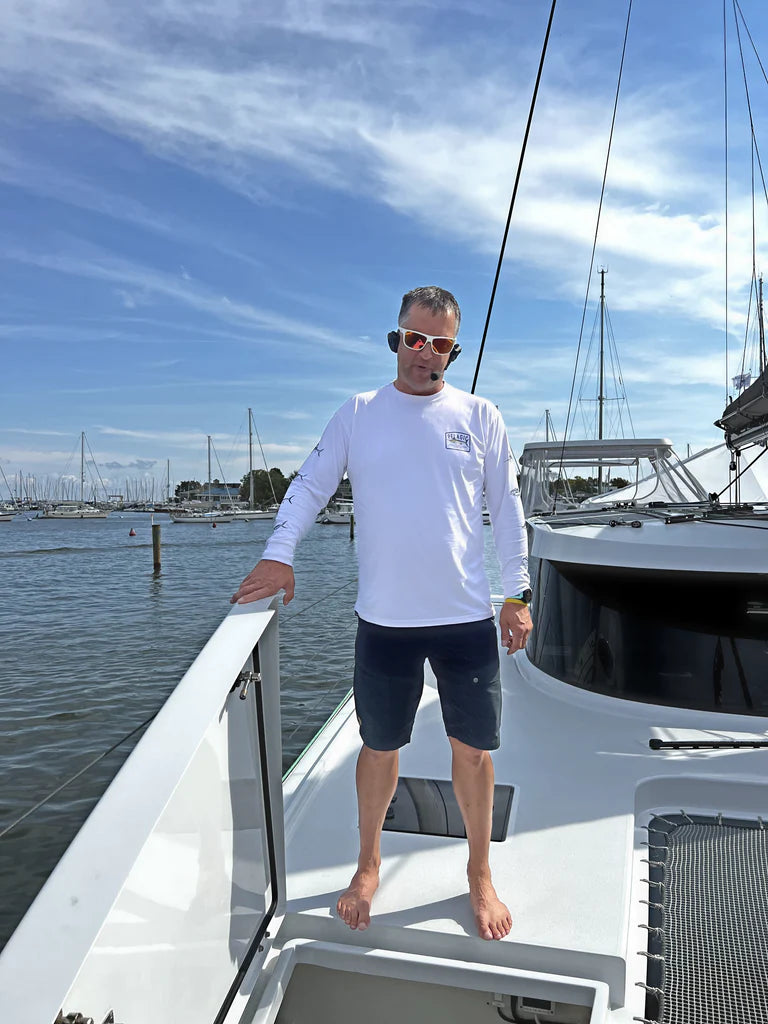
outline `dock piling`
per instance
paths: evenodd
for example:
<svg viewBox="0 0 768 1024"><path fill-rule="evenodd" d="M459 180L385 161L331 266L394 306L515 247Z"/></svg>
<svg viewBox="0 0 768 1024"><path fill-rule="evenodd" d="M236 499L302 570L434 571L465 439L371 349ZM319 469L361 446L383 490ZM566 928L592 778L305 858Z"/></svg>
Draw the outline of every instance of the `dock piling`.
<svg viewBox="0 0 768 1024"><path fill-rule="evenodd" d="M152 537L153 567L155 573L159 572L161 568L161 526L152 522Z"/></svg>

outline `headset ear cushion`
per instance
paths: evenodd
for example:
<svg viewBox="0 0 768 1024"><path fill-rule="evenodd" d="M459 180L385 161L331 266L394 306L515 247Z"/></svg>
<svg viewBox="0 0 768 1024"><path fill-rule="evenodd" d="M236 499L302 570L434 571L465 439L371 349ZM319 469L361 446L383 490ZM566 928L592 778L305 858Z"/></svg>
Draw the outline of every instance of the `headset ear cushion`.
<svg viewBox="0 0 768 1024"><path fill-rule="evenodd" d="M462 352L460 344L455 344L449 356L448 364L452 363L458 356Z"/></svg>
<svg viewBox="0 0 768 1024"><path fill-rule="evenodd" d="M400 339L400 335L398 331L389 331L387 338L390 350L393 352L397 352L399 344Z"/></svg>

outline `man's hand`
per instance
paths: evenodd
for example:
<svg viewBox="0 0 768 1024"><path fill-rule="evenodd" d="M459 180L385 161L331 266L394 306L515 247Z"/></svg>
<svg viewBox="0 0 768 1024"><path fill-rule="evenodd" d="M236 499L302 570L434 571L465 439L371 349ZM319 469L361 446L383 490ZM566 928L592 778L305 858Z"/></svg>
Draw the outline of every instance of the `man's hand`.
<svg viewBox="0 0 768 1024"><path fill-rule="evenodd" d="M294 597L295 582L293 569L290 565L277 561L264 559L260 561L256 566L242 582L238 590L230 600L230 603L244 604L275 595L281 590L285 590L282 604L287 605Z"/></svg>
<svg viewBox="0 0 768 1024"><path fill-rule="evenodd" d="M502 646L507 649L507 656L524 648L533 627L529 609L526 605L506 601L501 607L499 615L499 624Z"/></svg>

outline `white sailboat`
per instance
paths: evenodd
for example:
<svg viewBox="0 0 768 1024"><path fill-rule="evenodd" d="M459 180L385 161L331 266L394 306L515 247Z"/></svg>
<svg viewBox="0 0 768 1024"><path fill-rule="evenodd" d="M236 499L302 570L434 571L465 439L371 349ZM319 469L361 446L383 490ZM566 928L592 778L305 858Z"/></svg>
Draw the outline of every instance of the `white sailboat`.
<svg viewBox="0 0 768 1024"><path fill-rule="evenodd" d="M211 489L212 485L211 476L211 435L207 435L207 449L208 469L207 484L208 506L207 510L188 508L169 512L171 521L176 524L185 524L212 525L232 522L236 518L233 510L212 509Z"/></svg>
<svg viewBox="0 0 768 1024"><path fill-rule="evenodd" d="M16 1024L51 1022L230 1024L408 1024L435 1019L447 1024L515 1022L583 1024L646 1022L761 1024L768 1018L768 922L766 918L768 770L768 507L721 506L706 495L699 501L554 511L531 517L536 627L527 651L501 659L504 743L494 757L497 792L491 861L498 890L511 904L514 926L508 939L487 943L477 937L466 893L466 847L448 785L451 764L430 667L412 741L401 753L399 790L384 827L382 877L370 929L350 932L333 914L336 898L354 872L358 843L353 763L360 742L351 695L281 780L277 599L233 609L192 665L110 786L0 955L0 991L7 1017ZM624 450L604 439L571 457L633 462L647 450L672 484L704 491L688 467L682 475L665 438L650 438ZM729 444L748 446L768 439L750 415L740 432L737 412L725 409ZM531 495L551 500L550 478L537 465L550 455L538 451L527 464Z"/></svg>
<svg viewBox="0 0 768 1024"><path fill-rule="evenodd" d="M402 1019L551 1021L555 1024L625 1024L634 1019L659 1021L658 1002L680 1007L674 984L682 969L690 986L706 986L711 956L728 979L712 997L718 1006L744 1007L752 971L768 971L760 864L768 855L763 819L768 795L768 683L764 671L768 601L768 513L745 522L737 509L690 517L651 509L532 519L538 625L528 651L502 660L504 746L494 755L498 809L492 863L497 887L510 898L515 923L509 939L492 944L476 938L464 880L466 850L454 805L443 803L451 768L430 668L412 742L402 751L400 788L386 826L382 880L369 930L351 933L334 915L335 898L352 873L357 847L353 760L360 743L351 695L281 782L277 600L233 609L187 673L78 835L0 957L0 988L17 1024L80 1013L97 1021L114 1021L345 1022ZM748 958L737 942L713 945L714 920L759 936ZM45 945L45 970L40 970L41 936L65 930L68 942ZM664 1019L758 1020L737 1013ZM734 862L744 900L728 884ZM710 847L719 851L703 871L698 866Z"/></svg>
<svg viewBox="0 0 768 1024"><path fill-rule="evenodd" d="M3 469L0 464L0 473L4 482L10 498L10 502L3 502L0 506L0 522L10 522L17 515L21 512L21 502L19 501L18 505Z"/></svg>
<svg viewBox="0 0 768 1024"><path fill-rule="evenodd" d="M61 519L72 520L95 519L107 519L108 511L84 500L85 472L85 433L81 432L80 492L78 501L63 501L38 513L37 518L42 519Z"/></svg>
<svg viewBox="0 0 768 1024"><path fill-rule="evenodd" d="M249 509L236 509L234 518L239 521L274 520L276 516L279 506L270 472L257 430L256 434L272 495L273 503L264 509L257 509L255 504L254 487L253 452L253 433L255 429L253 418L252 409L248 408L249 441Z"/></svg>

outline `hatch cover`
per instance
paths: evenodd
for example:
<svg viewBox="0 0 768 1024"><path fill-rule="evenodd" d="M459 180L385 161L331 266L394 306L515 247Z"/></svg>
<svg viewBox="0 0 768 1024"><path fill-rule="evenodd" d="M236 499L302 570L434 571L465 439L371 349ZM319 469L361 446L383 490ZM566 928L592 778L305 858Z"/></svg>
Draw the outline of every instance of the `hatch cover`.
<svg viewBox="0 0 768 1024"><path fill-rule="evenodd" d="M388 831L460 838L467 838L461 813L450 781L402 777L398 779L396 791L388 809L384 824L384 830ZM507 785L495 785L494 790L494 799L491 840L500 843L506 838L514 787Z"/></svg>
<svg viewBox="0 0 768 1024"><path fill-rule="evenodd" d="M649 825L650 873L647 1019L665 1024L709 1024L723 1020L740 1024L765 1024L768 1017L768 830L762 821L683 814L654 817Z"/></svg>

